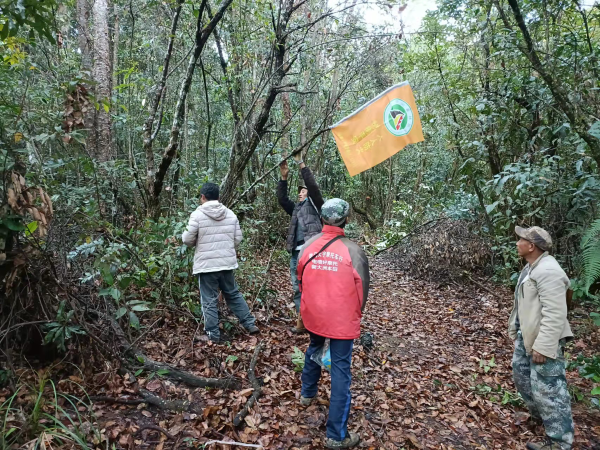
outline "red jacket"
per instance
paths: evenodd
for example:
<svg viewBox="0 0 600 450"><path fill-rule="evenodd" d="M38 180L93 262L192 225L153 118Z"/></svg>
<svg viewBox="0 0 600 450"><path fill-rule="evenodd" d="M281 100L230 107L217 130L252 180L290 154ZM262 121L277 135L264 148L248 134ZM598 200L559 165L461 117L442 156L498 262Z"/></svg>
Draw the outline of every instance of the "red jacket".
<svg viewBox="0 0 600 450"><path fill-rule="evenodd" d="M302 294L301 301L301 315L304 325L310 332L325 337L337 339L354 339L360 337L360 322L367 299L369 287L369 270L367 256L360 247L345 237L337 240L322 252L319 251L331 240L337 236L345 236L343 228L325 225L322 232L309 240L304 246L299 256L297 273ZM321 252L305 267L306 263L316 252Z"/></svg>

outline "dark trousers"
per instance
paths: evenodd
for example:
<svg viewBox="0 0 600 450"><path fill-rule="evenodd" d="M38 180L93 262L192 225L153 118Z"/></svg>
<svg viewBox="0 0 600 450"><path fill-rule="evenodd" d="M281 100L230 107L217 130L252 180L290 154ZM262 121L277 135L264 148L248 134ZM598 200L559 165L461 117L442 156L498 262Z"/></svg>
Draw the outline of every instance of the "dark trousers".
<svg viewBox="0 0 600 450"><path fill-rule="evenodd" d="M219 290L222 291L227 304L231 311L236 315L239 320L241 325L246 329L255 324L255 319L239 290L235 280L233 270L220 271L198 274L201 302L205 328L206 332L211 339L216 340L220 339L218 308L218 298Z"/></svg>
<svg viewBox="0 0 600 450"><path fill-rule="evenodd" d="M331 365L331 395L327 428L327 437L339 441L343 440L347 435L347 427L351 402L350 386L351 382L351 361L353 346L353 340L330 339ZM301 378L302 382L301 396L308 398L316 396L321 375L321 366L311 359L311 355L323 345L326 338L310 332L310 344L305 355L305 363Z"/></svg>
<svg viewBox="0 0 600 450"><path fill-rule="evenodd" d="M300 251L298 250L293 250L291 254L290 265L290 274L293 290L294 295L293 299L295 307L297 314L300 310L301 300L301 293L299 289L299 283L297 275L298 258Z"/></svg>

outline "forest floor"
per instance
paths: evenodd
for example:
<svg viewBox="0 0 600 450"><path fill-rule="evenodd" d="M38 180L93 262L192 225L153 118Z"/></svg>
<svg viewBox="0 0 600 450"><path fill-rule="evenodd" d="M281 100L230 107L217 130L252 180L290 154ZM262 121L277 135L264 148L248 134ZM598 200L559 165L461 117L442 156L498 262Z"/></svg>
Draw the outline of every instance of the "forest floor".
<svg viewBox="0 0 600 450"><path fill-rule="evenodd" d="M517 404L510 368L512 345L506 337L506 325L512 301L512 292L492 285L451 283L444 286L406 276L394 268L393 255L371 259L372 284L363 324L363 332L372 332L375 345L369 352L356 342L353 358L352 406L348 429L360 433L362 449L523 449L527 441L540 439L544 431L528 424L525 409ZM150 329L140 345L149 356L203 376L236 376L244 379L242 390L194 389L155 374L140 374L135 381L112 370L96 375L97 385L88 393L123 399L137 398L138 389L142 387L164 398L190 400L197 406L196 413L178 413L145 405L128 405L100 402L93 404L95 417L104 437L127 449L172 449L205 443L210 440L227 440L261 445L268 449L323 448L330 377L324 372L318 396L319 402L307 408L299 406L300 374L295 371L291 356L295 347L304 352L308 343L308 335L296 336L289 331L292 325L288 268L272 267L269 274L273 290L278 291L278 303L256 312L262 332L258 337L238 334L228 347L197 340L203 334L202 329L189 320L167 312L162 325ZM600 413L581 402L573 402L576 429L576 449L600 449ZM252 391L246 372L255 347L261 340L265 344L256 367L256 375L264 381L263 394L239 428L232 427L233 417L244 405ZM600 331L590 331L584 320L572 322L579 333L571 348L570 353L599 351ZM568 372L570 385L583 392L590 392L591 384L573 372ZM209 444L206 448L244 448L230 445Z"/></svg>

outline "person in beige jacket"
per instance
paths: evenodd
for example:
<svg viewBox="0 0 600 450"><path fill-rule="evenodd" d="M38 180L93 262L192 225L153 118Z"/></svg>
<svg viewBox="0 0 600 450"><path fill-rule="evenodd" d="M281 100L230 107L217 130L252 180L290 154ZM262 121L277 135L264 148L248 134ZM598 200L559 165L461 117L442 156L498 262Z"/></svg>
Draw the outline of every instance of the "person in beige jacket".
<svg viewBox="0 0 600 450"><path fill-rule="evenodd" d="M532 419L543 422L546 433L546 440L541 443L528 443L527 448L531 450L568 450L572 447L574 431L569 393L567 387L563 349L565 342L573 337L567 318L567 291L570 285L569 279L554 257L548 253L552 246L552 240L548 232L539 227L523 228L517 226L515 232L520 239L517 243L518 255L528 261L519 277L514 296L514 305L509 321L509 335L515 343L512 365L514 383L530 412Z"/></svg>
<svg viewBox="0 0 600 450"><path fill-rule="evenodd" d="M255 320L238 288L233 271L238 268L236 248L242 241L242 234L238 219L234 213L219 202L219 187L213 183L205 183L201 189L201 205L191 214L187 228L182 236L182 240L185 245L195 248L193 267L193 274L198 276L203 316L206 332L210 340L217 343L222 341L219 328L218 304L219 290L223 293L228 306L238 318L241 324L251 335L260 332L255 324Z"/></svg>

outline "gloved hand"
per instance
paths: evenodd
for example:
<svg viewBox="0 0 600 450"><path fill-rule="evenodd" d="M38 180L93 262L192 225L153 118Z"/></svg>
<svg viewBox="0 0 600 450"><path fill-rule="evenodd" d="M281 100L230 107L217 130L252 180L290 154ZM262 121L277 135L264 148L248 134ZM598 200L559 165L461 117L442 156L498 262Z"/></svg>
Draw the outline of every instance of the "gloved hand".
<svg viewBox="0 0 600 450"><path fill-rule="evenodd" d="M302 161L302 156L301 152L299 152L295 154L294 153L293 158L297 164L300 164L303 160Z"/></svg>

